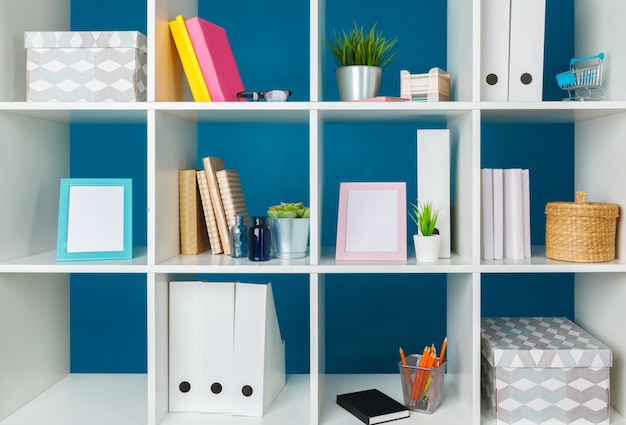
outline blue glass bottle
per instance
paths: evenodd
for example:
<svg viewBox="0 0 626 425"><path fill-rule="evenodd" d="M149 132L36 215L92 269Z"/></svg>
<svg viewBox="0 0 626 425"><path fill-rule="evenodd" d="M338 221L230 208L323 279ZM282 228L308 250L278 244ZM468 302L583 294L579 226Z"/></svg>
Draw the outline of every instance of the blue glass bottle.
<svg viewBox="0 0 626 425"><path fill-rule="evenodd" d="M268 224L268 218L263 216L259 216L251 218L251 226L248 232L248 259L252 261L268 261L271 257L271 241L270 230Z"/></svg>
<svg viewBox="0 0 626 425"><path fill-rule="evenodd" d="M230 228L230 233L231 257L236 258L242 258L247 257L248 253L248 229L244 221L244 216L238 215L235 217L236 223Z"/></svg>

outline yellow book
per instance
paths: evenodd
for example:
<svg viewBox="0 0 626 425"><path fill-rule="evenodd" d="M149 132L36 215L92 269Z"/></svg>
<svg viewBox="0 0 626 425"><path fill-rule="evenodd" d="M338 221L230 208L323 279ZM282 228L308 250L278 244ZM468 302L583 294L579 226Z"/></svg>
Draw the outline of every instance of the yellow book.
<svg viewBox="0 0 626 425"><path fill-rule="evenodd" d="M189 35L186 26L184 17L180 15L174 20L169 22L169 27L177 49L186 76L195 102L210 102L211 98Z"/></svg>

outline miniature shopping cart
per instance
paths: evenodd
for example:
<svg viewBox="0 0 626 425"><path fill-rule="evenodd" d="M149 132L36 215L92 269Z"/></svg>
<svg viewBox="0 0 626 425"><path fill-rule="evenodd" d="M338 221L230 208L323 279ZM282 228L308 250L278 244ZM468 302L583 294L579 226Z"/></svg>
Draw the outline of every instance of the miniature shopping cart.
<svg viewBox="0 0 626 425"><path fill-rule="evenodd" d="M574 58L570 60L570 70L556 75L557 82L560 88L568 92L568 97L562 100L601 100L604 96L601 88L604 53L599 54L594 56L579 58Z"/></svg>

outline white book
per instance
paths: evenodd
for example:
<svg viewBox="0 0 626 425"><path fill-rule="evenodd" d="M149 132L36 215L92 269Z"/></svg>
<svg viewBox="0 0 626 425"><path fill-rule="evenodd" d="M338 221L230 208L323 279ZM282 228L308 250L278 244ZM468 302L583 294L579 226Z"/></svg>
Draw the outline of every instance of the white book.
<svg viewBox="0 0 626 425"><path fill-rule="evenodd" d="M450 258L451 252L450 199L450 133L448 129L430 129L426 130L417 130L417 196L420 202L432 202L434 208L440 210L436 226L440 233L440 239L439 258Z"/></svg>
<svg viewBox="0 0 626 425"><path fill-rule="evenodd" d="M509 92L508 97L509 101L542 101L545 18L546 0L511 0L509 79Z"/></svg>
<svg viewBox="0 0 626 425"><path fill-rule="evenodd" d="M480 73L481 101L507 101L509 86L509 35L510 13L510 0L482 0L481 51L481 69Z"/></svg>
<svg viewBox="0 0 626 425"><path fill-rule="evenodd" d="M494 260L494 214L493 191L493 170L488 168L484 169L481 169L481 230L481 258L485 260Z"/></svg>
<svg viewBox="0 0 626 425"><path fill-rule="evenodd" d="M504 258L504 184L503 169L493 169L493 205L494 211L493 215L494 219L494 260L500 260Z"/></svg>
<svg viewBox="0 0 626 425"><path fill-rule="evenodd" d="M522 200L523 212L523 226L524 258L531 258L531 240L530 217L530 188L529 169L522 169L522 184L523 196Z"/></svg>
<svg viewBox="0 0 626 425"><path fill-rule="evenodd" d="M523 193L522 170L518 168L514 169L504 169L504 257L510 259L519 260L524 258L523 201L522 203Z"/></svg>

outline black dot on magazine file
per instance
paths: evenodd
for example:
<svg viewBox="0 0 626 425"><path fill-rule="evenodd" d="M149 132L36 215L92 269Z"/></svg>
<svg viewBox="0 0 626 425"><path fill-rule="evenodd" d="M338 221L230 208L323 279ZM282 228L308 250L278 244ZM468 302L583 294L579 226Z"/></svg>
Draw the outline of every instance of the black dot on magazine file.
<svg viewBox="0 0 626 425"><path fill-rule="evenodd" d="M252 387L249 385L244 385L241 391L244 396L248 397L252 395L253 391Z"/></svg>
<svg viewBox="0 0 626 425"><path fill-rule="evenodd" d="M218 382L216 382L211 385L210 389L213 394L217 394L221 393L223 389L222 385Z"/></svg>
<svg viewBox="0 0 626 425"><path fill-rule="evenodd" d="M492 85L493 85L497 84L498 80L498 78L496 74L491 73L486 76L486 80L487 84Z"/></svg>
<svg viewBox="0 0 626 425"><path fill-rule="evenodd" d="M523 73L520 78L520 81L525 85L531 84L532 80L532 75L529 73Z"/></svg>
<svg viewBox="0 0 626 425"><path fill-rule="evenodd" d="M184 381L179 384L179 389L182 393L186 393L190 391L191 387L190 383L186 381Z"/></svg>

